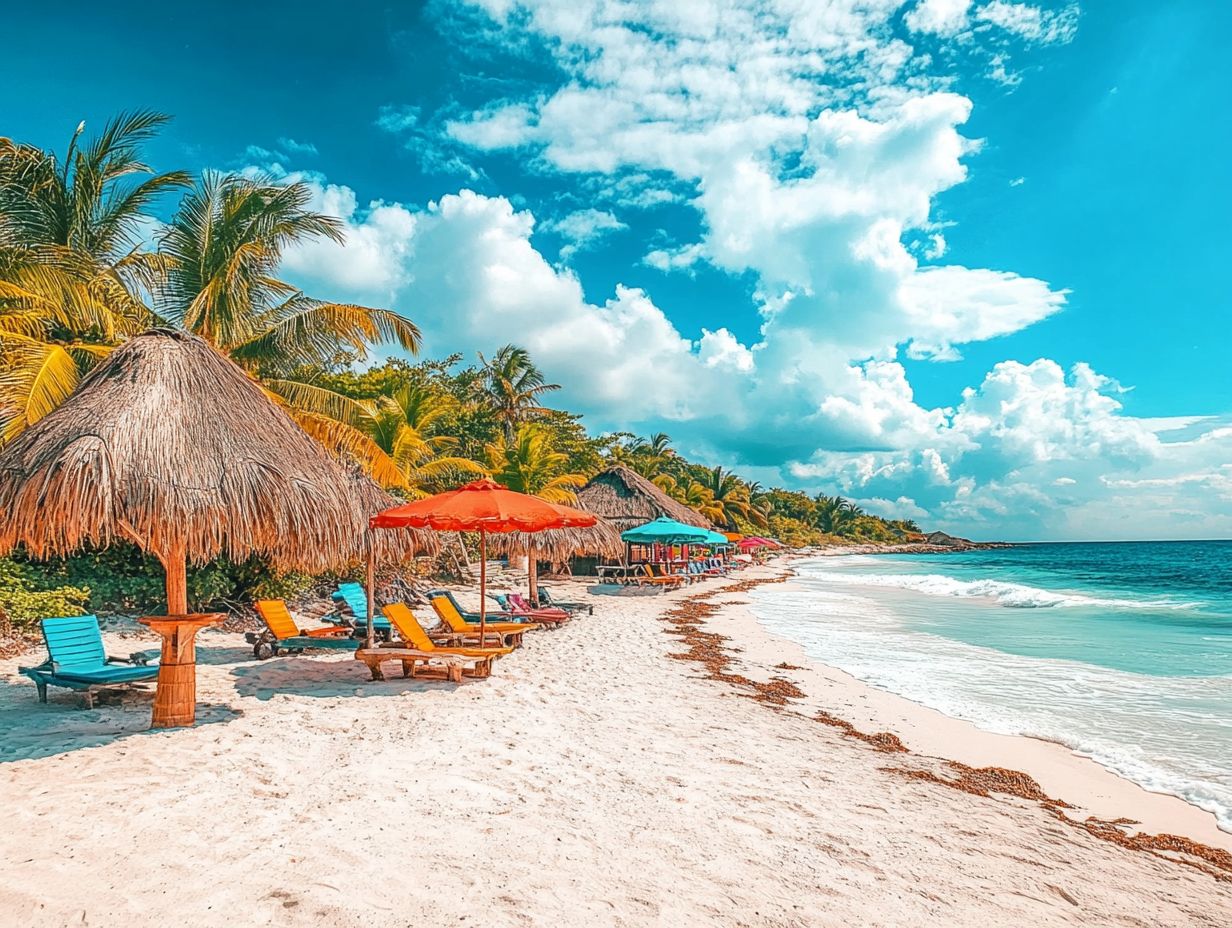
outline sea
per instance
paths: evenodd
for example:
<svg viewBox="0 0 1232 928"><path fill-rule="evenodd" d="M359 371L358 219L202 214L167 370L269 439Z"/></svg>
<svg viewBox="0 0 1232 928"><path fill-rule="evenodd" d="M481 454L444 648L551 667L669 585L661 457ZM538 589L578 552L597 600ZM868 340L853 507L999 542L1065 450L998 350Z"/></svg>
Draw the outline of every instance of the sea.
<svg viewBox="0 0 1232 928"><path fill-rule="evenodd" d="M1034 736L1059 742L1150 790L1173 794L1215 814L1222 829L1232 832L1232 541L1192 542L1050 543L944 554L825 557L794 562L796 583L754 589L754 612L772 632L799 642L813 658L874 685L993 732Z"/></svg>

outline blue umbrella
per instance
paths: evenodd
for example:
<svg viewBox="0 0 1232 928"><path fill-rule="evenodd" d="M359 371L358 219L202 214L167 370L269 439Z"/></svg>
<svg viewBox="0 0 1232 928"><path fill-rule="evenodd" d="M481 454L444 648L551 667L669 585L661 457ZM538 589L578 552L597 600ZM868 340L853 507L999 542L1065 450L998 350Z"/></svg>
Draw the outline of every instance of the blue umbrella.
<svg viewBox="0 0 1232 928"><path fill-rule="evenodd" d="M622 540L634 544L705 544L712 533L707 529L685 524L663 517L620 533Z"/></svg>

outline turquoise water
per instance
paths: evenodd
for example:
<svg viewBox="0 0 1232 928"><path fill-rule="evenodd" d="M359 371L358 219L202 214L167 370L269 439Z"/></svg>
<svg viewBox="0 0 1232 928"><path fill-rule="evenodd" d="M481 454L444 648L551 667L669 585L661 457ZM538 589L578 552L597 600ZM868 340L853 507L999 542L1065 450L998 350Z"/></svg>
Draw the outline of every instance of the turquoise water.
<svg viewBox="0 0 1232 928"><path fill-rule="evenodd" d="M798 582L787 588L766 587L756 592L756 612L773 631L798 640L814 657L864 680L995 732L1035 735L1059 741L1153 790L1173 793L1214 812L1226 830L1232 830L1232 542L1170 542L1166 543L1044 544L942 555L853 556L797 562Z"/></svg>

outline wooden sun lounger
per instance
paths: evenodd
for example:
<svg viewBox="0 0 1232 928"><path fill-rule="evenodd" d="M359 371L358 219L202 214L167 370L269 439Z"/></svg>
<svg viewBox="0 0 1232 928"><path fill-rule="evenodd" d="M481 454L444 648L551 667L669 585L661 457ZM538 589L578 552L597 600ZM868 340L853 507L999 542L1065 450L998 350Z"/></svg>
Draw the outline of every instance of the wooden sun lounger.
<svg viewBox="0 0 1232 928"><path fill-rule="evenodd" d="M384 607L385 614L404 637L404 642L384 650L410 649L432 656L441 657L452 656L464 658L475 663L472 676L490 676L493 661L497 658L508 654L514 649L506 647L461 647L439 646L433 642L408 608L400 604Z"/></svg>
<svg viewBox="0 0 1232 928"><path fill-rule="evenodd" d="M385 646L371 649L361 648L355 652L356 659L367 665L374 681L386 679L381 668L382 664L389 661L397 661L401 663L404 678L426 677L447 679L455 683L461 683L463 676L486 677L491 673L491 658L473 657L435 652L431 653L412 648L393 646ZM468 664L471 672L467 674Z"/></svg>

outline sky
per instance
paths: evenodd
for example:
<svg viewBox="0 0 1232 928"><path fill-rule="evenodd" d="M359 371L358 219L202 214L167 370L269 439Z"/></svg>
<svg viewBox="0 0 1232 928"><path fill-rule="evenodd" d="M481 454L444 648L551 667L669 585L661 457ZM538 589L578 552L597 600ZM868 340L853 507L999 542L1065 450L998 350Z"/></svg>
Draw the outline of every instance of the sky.
<svg viewBox="0 0 1232 928"><path fill-rule="evenodd" d="M470 0L406 4L221 3L183 14L119 0L105 7L67 2L50 14L29 3L7 12L0 134L61 151L79 120L94 128L123 108L154 108L175 118L148 150L155 169L259 171L312 186L316 207L345 221L346 244L311 243L288 254L283 273L314 296L395 307L422 326L427 356L486 353L508 341L524 345L594 430L667 431L685 455L773 485L846 495L870 511L977 538L1023 540L1232 537L1232 381L1228 361L1232 121L1226 118L1232 4L1216 0L1021 3L1002 0ZM56 28L53 67L44 36Z"/></svg>

